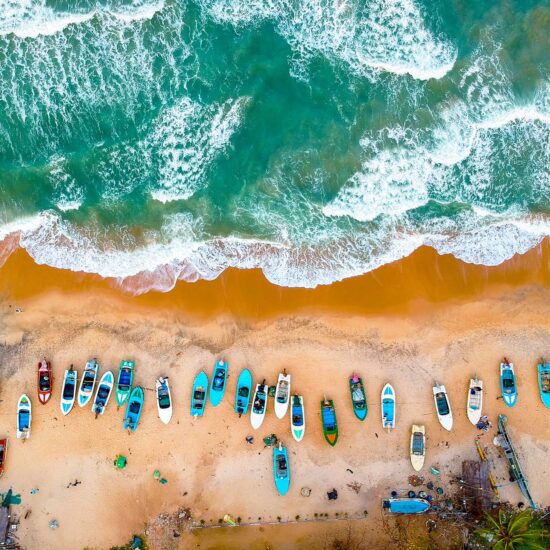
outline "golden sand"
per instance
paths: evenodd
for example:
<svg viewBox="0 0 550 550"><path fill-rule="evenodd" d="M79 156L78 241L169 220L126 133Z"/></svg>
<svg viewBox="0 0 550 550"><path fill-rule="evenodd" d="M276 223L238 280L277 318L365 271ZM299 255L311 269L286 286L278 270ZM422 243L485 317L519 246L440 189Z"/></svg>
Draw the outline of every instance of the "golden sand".
<svg viewBox="0 0 550 550"><path fill-rule="evenodd" d="M536 502L550 504L548 448L550 444L549 412L539 399L535 365L539 356L550 352L549 250L547 244L494 269L467 265L424 248L406 259L364 276L314 290L284 289L270 285L259 272L229 271L214 282L179 283L171 293L133 297L113 287L114 282L35 265L22 250L12 255L0 272L0 431L11 439L6 470L0 489L12 486L24 499L16 513L33 512L20 522L19 537L23 547L50 549L106 548L124 542L159 513L189 506L195 519L215 524L227 513L246 522L315 518L315 514L370 515L364 522L368 539L384 546L379 503L391 490L408 491L407 477L413 473L408 454L411 423L425 424L427 433L426 478L431 465L441 469L443 486L460 470L462 460L477 457L473 438L479 433L466 419L468 379L476 373L485 381L485 411L495 423L498 413L506 413ZM158 375L169 375L175 408L172 422L166 427L158 421L154 393L146 390L144 413L138 430L129 436L122 428L123 414L112 401L103 417L95 420L90 410L77 407L65 418L59 413L62 373L73 362L81 372L87 359L96 356L104 369L116 370L122 357L136 360L136 383L151 390ZM233 410L236 377L243 367L251 368L255 383L265 378L273 385L283 367L293 375L293 390L305 395L306 437L300 444L291 439L288 418L276 420L271 401L264 425L255 434L247 418L238 419ZM219 408L208 407L204 419L190 418L189 401L193 377L203 368L209 375L217 357L227 358L230 368L227 392ZM289 448L292 479L290 494L281 498L273 487L271 450L263 448L262 437L275 432ZM498 363L504 354L514 361L518 372L519 402L510 410L499 400ZM220 547L220 537L259 541L267 535L238 529L213 532L211 544L207 533L173 539L167 548L201 543L201 548ZM340 431L339 443L333 449L324 442L318 411L323 394L335 400ZM446 384L455 418L453 432L445 432L437 423L431 389L434 379ZM370 409L366 422L356 421L351 408L347 379L354 370L364 376ZM52 360L55 382L53 399L43 407L36 398L36 362L45 355ZM20 393L27 392L33 401L32 436L26 443L15 438L15 408ZM381 431L380 389L389 380L397 393L397 427L390 435ZM492 444L493 431L481 438L493 459L497 482L507 484L506 465ZM275 548L297 548L306 533L289 527L284 545L281 532L272 534ZM514 503L524 499L515 484L501 488L501 497ZM128 456L128 468L118 472L111 463L118 452ZM152 478L157 467L169 481L164 487ZM325 491L337 487L340 499L329 503ZM358 495L347 487L352 481L362 484ZM299 495L303 486L313 489L309 499ZM60 522L57 531L47 528L51 518ZM244 443L249 434L256 436L254 446ZM83 483L66 487L76 479Z"/></svg>

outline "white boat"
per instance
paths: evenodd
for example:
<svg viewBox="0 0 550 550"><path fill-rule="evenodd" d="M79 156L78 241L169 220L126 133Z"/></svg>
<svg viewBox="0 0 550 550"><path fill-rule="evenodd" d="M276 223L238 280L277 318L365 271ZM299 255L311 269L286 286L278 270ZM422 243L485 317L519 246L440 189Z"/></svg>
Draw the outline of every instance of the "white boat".
<svg viewBox="0 0 550 550"><path fill-rule="evenodd" d="M274 403L274 407L277 418L282 419L286 415L289 405L290 396L291 376L290 374L287 375L285 370L284 372L279 374Z"/></svg>
<svg viewBox="0 0 550 550"><path fill-rule="evenodd" d="M92 405L92 412L98 415L103 415L103 414L111 396L114 384L114 375L112 371L108 371L104 373L99 381L93 404Z"/></svg>
<svg viewBox="0 0 550 550"><path fill-rule="evenodd" d="M160 419L164 424L168 424L170 422L172 415L172 407L171 394L169 386L168 377L159 377L156 381L156 389L158 413Z"/></svg>
<svg viewBox="0 0 550 550"><path fill-rule="evenodd" d="M433 388L433 392L434 400L439 421L443 428L449 431L451 431L453 423L453 418L450 404L445 386L436 383Z"/></svg>
<svg viewBox="0 0 550 550"><path fill-rule="evenodd" d="M65 373L62 388L62 392L60 406L62 414L67 415L72 410L76 397L77 377L77 373L71 364L70 369L65 371Z"/></svg>
<svg viewBox="0 0 550 550"><path fill-rule="evenodd" d="M93 394L94 389L98 373L99 364L95 358L87 362L85 367L78 394L78 405L83 408L90 400Z"/></svg>
<svg viewBox="0 0 550 550"><path fill-rule="evenodd" d="M250 415L251 424L254 429L258 429L263 422L265 415L267 406L268 394L268 388L266 385L264 380L261 384L257 384L252 403L252 407Z"/></svg>
<svg viewBox="0 0 550 550"><path fill-rule="evenodd" d="M395 427L396 415L396 407L395 392L392 386L388 382L383 388L381 394L381 400L382 422L383 427L389 431Z"/></svg>
<svg viewBox="0 0 550 550"><path fill-rule="evenodd" d="M480 420L482 413L483 391L483 382L477 378L470 379L467 403L467 415L470 422L475 426Z"/></svg>
<svg viewBox="0 0 550 550"><path fill-rule="evenodd" d="M299 395L293 395L291 399L291 415L290 413L291 431L294 438L298 443L303 439L305 432L305 411L303 401L303 396Z"/></svg>
<svg viewBox="0 0 550 550"><path fill-rule="evenodd" d="M31 432L32 408L30 400L26 394L22 394L19 399L17 409L17 438L22 439L29 439Z"/></svg>
<svg viewBox="0 0 550 550"><path fill-rule="evenodd" d="M424 465L425 457L425 427L422 425L415 425L413 424L411 429L410 452L410 457L412 465L415 471L420 471Z"/></svg>

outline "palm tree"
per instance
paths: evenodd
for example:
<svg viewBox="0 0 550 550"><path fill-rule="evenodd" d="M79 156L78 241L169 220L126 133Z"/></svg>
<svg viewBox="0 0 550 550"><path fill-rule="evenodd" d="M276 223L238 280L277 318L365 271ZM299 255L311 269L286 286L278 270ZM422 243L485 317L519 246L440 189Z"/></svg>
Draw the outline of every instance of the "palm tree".
<svg viewBox="0 0 550 550"><path fill-rule="evenodd" d="M506 514L500 509L496 518L485 512L487 522L485 528L478 529L476 532L479 536L490 544L492 550L545 550L548 548L542 540L548 537L548 533L541 525L536 515L530 510L526 510L520 513Z"/></svg>

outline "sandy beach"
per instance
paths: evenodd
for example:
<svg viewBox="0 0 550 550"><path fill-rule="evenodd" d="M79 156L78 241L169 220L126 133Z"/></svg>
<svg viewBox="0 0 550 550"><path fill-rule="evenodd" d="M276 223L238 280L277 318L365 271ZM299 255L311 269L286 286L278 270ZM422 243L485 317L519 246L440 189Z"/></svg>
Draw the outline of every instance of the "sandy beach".
<svg viewBox="0 0 550 550"><path fill-rule="evenodd" d="M535 364L540 356L550 353L549 252L547 244L496 268L470 266L424 248L406 259L359 278L312 290L273 287L257 272L228 272L214 282L180 283L171 293L134 296L117 288L115 282L35 265L21 250L12 255L0 272L0 402L1 434L9 437L8 460L0 488L22 494L22 503L14 509L21 519L17 535L23 548L59 549L104 548L123 543L161 513L188 507L195 523L216 524L227 513L245 523L316 518L324 514L361 518L366 540L381 547L393 547L381 525L380 502L392 490L406 493L412 469L408 452L411 423L424 423L427 433L426 480L433 465L443 474L434 482L445 486L460 472L462 460L477 458L474 438L480 433L465 417L468 379L476 374L485 381L485 411L495 425L498 414L506 414L537 505L550 505L548 450L550 443L549 413L539 398ZM123 412L111 401L104 416L96 420L89 409L76 407L66 418L60 414L59 403L63 372L72 363L81 371L90 357L97 357L102 369L117 370L122 358L136 360L136 383L145 387L145 409L138 430L129 436L122 428ZM239 419L233 410L236 378L243 367L251 369L255 383L265 378L272 385L283 368L292 374L292 390L305 395L306 437L300 444L291 439L288 417L277 421L271 401L264 425L254 433L246 416ZM286 525L285 535L240 529L182 535L165 542L160 548L223 548L256 547L307 548L325 532L328 524L310 524L303 528ZM193 377L202 369L210 375L218 357L229 362L228 390L220 406L207 408L204 418L192 420L188 410ZM290 493L281 498L273 485L271 449L264 449L262 438L274 432L288 447L292 477ZM505 463L492 443L496 428L482 436L482 445L488 448L502 500L516 504L524 499L517 486L508 484ZM519 405L510 410L499 398L498 364L504 355L515 363L518 376ZM335 400L340 433L339 443L332 449L323 439L318 405L324 395ZM165 427L157 417L153 383L159 375L169 376L175 410L171 423ZM451 434L442 429L435 414L431 388L435 379L447 386L455 420ZM346 379L355 370L365 379L369 410L365 423L354 418ZM27 391L33 402L32 436L26 443L15 439L15 413L18 396ZM397 427L390 435L381 430L380 389L389 380L397 393ZM52 361L55 394L45 407L36 400L36 362L44 356ZM112 459L120 452L129 459L125 470L115 470ZM161 486L152 476L157 468L169 482ZM339 500L328 502L326 491L337 488ZM358 494L347 486L352 481L362 484ZM312 489L308 499L299 494L302 486ZM60 522L57 531L47 528L53 518ZM245 444L246 435L254 435L254 445Z"/></svg>

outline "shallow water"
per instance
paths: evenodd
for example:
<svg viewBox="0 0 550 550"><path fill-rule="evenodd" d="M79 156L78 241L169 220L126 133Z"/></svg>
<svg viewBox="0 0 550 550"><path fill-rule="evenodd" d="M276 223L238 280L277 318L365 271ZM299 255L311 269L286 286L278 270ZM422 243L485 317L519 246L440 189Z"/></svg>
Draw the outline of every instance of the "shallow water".
<svg viewBox="0 0 550 550"><path fill-rule="evenodd" d="M39 263L118 278L152 270L146 288L170 289L176 279L214 278L228 267L261 267L269 280L279 285L311 287L360 274L405 256L424 244L469 262L493 265L537 245L550 231L550 5L547 1L430 3L426 0L194 0L112 0L92 1L0 0L0 236L19 234L19 243Z"/></svg>

